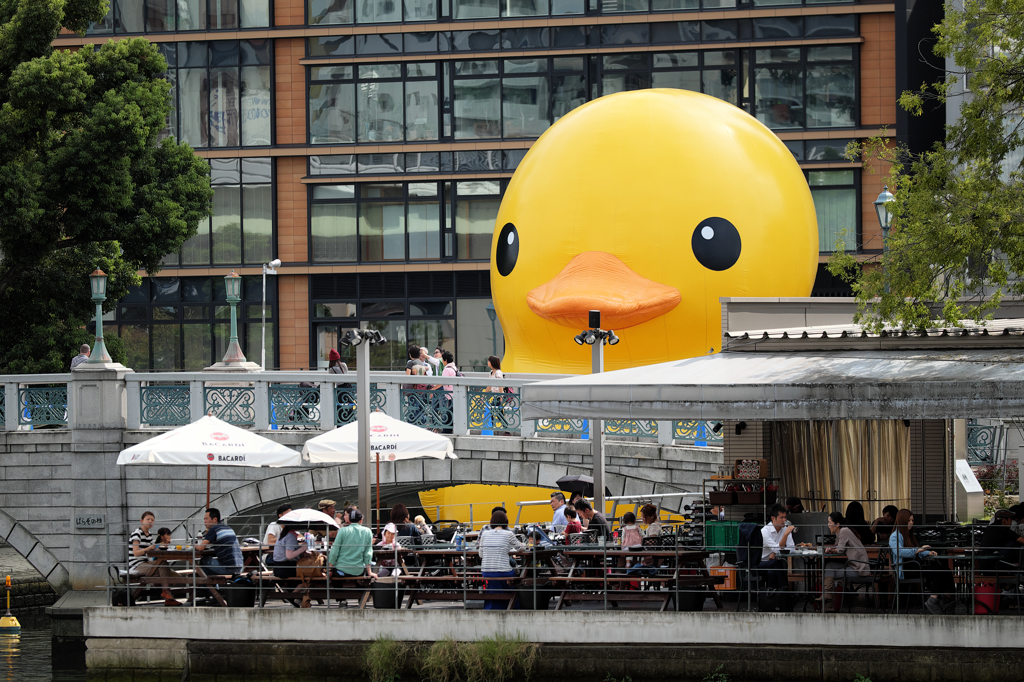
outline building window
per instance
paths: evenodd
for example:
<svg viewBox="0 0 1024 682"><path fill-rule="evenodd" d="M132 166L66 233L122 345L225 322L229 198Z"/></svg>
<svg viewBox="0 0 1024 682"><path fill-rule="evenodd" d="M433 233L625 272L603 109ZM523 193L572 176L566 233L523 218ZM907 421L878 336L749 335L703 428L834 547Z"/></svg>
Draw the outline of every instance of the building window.
<svg viewBox="0 0 1024 682"><path fill-rule="evenodd" d="M312 323L311 366L326 367L329 350L337 349L351 370L356 370L353 348L339 346L338 340L348 330L364 325L382 332L389 342L371 349L371 370L404 370L407 360L407 349L410 344L426 347L430 355L437 346L453 351L457 365L464 371L485 371L487 355L503 356L504 346L500 325L491 302L488 270L458 272L356 273L311 275Z"/></svg>
<svg viewBox="0 0 1024 682"><path fill-rule="evenodd" d="M436 62L400 64L369 64L354 66L311 67L309 74L309 143L326 144L435 141L445 136L460 140L538 138L554 121L586 101L585 60L579 57L444 62L441 70Z"/></svg>
<svg viewBox="0 0 1024 682"><path fill-rule="evenodd" d="M266 158L211 159L211 184L214 191L213 204L213 216L200 222L198 233L184 243L179 254L171 254L163 260L167 266L256 265L269 262L273 256L273 187L271 158Z"/></svg>
<svg viewBox="0 0 1024 682"><path fill-rule="evenodd" d="M500 179L451 182L370 183L314 186L311 191L310 226L313 262L369 263L435 260L455 257L466 260L488 260L490 253L490 242L502 190ZM455 254L453 236L458 244Z"/></svg>
<svg viewBox="0 0 1024 682"><path fill-rule="evenodd" d="M819 233L819 252L830 253L836 251L839 241L843 242L846 251L859 250L861 245L860 222L858 215L858 203L857 170L829 170L815 171L806 171L816 211Z"/></svg>
<svg viewBox="0 0 1024 682"><path fill-rule="evenodd" d="M448 20L460 20L471 21L488 19L580 15L587 11L585 0L445 0L441 2L433 0L315 0L306 0L309 25L330 25L360 23L391 23L403 21L410 22ZM639 13L665 11L738 9L738 0L605 0L599 3L590 3L590 12L604 14ZM810 6L825 4L852 4L855 0L753 0L753 7ZM750 1L741 3L746 7Z"/></svg>
<svg viewBox="0 0 1024 682"><path fill-rule="evenodd" d="M788 47L754 50L754 104L756 117L771 129L852 127L856 125L856 72L854 64L854 47L847 45L833 45L818 47Z"/></svg>
<svg viewBox="0 0 1024 682"><path fill-rule="evenodd" d="M272 40L164 43L159 46L168 63L167 79L172 83L172 101L175 108L164 134L172 135L198 149L209 148L268 146L272 143Z"/></svg>
<svg viewBox="0 0 1024 682"><path fill-rule="evenodd" d="M104 19L92 25L88 32L90 35L105 34L125 34L166 33L180 31L203 31L265 28L270 26L270 0L110 0L108 12Z"/></svg>
<svg viewBox="0 0 1024 682"><path fill-rule="evenodd" d="M147 277L120 300L111 324L105 327L105 333L117 333L124 342L128 358L128 366L137 370L200 370L220 360L226 351L230 336L230 308L227 302L223 277ZM237 307L239 341L247 357L254 361L259 361L262 345L262 277L244 275L242 283L242 301ZM276 278L267 278L267 368L276 366L275 322L276 300Z"/></svg>

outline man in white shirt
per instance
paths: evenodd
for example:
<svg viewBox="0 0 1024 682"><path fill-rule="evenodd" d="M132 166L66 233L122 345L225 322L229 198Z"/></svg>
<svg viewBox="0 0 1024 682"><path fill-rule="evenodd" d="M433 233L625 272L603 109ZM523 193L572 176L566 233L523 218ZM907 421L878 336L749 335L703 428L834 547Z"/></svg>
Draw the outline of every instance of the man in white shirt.
<svg viewBox="0 0 1024 682"><path fill-rule="evenodd" d="M428 366L430 375L437 376L441 374L441 362L440 349L435 350L435 354L432 358L428 353L425 347L421 347L420 352L419 359Z"/></svg>
<svg viewBox="0 0 1024 682"><path fill-rule="evenodd" d="M788 566L786 560L781 557L781 548L790 549L796 547L792 535L797 530L793 525L786 525L787 510L782 504L774 504L770 510L771 521L761 529L762 541L762 551L761 560L758 567L766 578L768 586L777 589L785 589L788 585Z"/></svg>
<svg viewBox="0 0 1024 682"><path fill-rule="evenodd" d="M282 527L280 523L276 521L268 525L262 544L266 546L273 547L282 534ZM292 506L286 503L280 506L277 510L277 518L279 519L288 512L292 510Z"/></svg>
<svg viewBox="0 0 1024 682"><path fill-rule="evenodd" d="M565 517L565 511L566 503L563 492L553 492L551 495L551 506L553 511L552 530L559 533L568 523Z"/></svg>

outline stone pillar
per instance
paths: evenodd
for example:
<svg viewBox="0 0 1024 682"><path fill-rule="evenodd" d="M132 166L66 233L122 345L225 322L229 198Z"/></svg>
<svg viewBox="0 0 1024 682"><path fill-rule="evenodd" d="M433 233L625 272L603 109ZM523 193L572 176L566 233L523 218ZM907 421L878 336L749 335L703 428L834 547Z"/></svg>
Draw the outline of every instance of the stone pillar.
<svg viewBox="0 0 1024 682"><path fill-rule="evenodd" d="M93 590L107 582L106 566L108 561L123 564L126 560L125 548L129 532L128 520L123 518L124 504L121 482L121 472L115 462L123 446L122 437L127 424L127 393L125 375L134 371L116 363L91 364L84 363L73 370L69 399L69 426L71 433L71 488L68 559L65 564L69 574L69 585L72 589Z"/></svg>

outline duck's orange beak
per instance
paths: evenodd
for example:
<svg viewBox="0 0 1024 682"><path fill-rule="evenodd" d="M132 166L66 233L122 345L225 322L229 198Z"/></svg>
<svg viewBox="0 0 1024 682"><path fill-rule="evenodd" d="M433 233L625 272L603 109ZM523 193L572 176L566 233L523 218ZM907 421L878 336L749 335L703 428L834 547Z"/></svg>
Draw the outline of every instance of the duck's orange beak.
<svg viewBox="0 0 1024 682"><path fill-rule="evenodd" d="M614 255L605 252L593 251L579 254L570 261L557 276L527 293L527 303L531 310L539 316L569 327L584 328L589 326L588 314L589 310L601 310L602 326L612 329L628 328L655 318L673 309L681 300L681 293L675 288L658 283L641 276Z"/></svg>

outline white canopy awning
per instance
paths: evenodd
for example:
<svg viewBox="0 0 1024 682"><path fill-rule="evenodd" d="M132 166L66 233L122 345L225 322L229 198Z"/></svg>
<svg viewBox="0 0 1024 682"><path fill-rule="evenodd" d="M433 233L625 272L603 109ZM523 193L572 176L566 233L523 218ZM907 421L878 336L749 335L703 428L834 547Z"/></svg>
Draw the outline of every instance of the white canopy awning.
<svg viewBox="0 0 1024 682"><path fill-rule="evenodd" d="M370 456L372 462L378 458L384 462L421 457L446 458L455 458L452 442L448 437L390 417L382 412L371 412L370 417ZM358 461L358 422L353 422L342 427L324 433L307 441L302 451L303 459L311 463L354 463Z"/></svg>
<svg viewBox="0 0 1024 682"><path fill-rule="evenodd" d="M522 387L523 419L577 418L670 420L693 419L808 420L831 419L938 419L975 417L1006 418L1024 416L1024 349L956 350L946 348L902 351L826 351L725 353L629 369L541 382Z"/></svg>
<svg viewBox="0 0 1024 682"><path fill-rule="evenodd" d="M267 438L235 426L211 416L204 416L195 422L164 433L122 451L117 460L117 465L142 464L191 465L273 467L302 466L301 457L298 452Z"/></svg>

